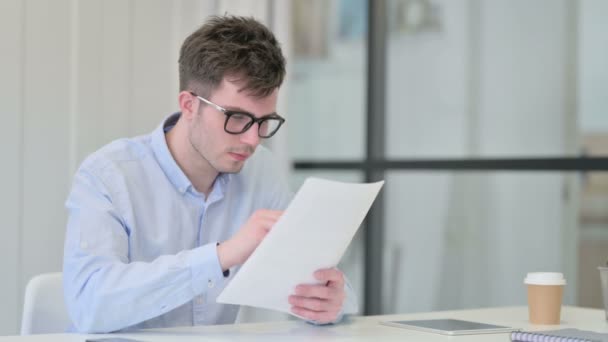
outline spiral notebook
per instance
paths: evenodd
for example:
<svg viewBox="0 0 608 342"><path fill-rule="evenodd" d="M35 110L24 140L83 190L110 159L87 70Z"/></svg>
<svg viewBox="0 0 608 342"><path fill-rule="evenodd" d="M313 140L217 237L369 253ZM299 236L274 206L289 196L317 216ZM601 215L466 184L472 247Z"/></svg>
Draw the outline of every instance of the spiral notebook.
<svg viewBox="0 0 608 342"><path fill-rule="evenodd" d="M599 333L590 331L575 329L561 329L561 330L529 332L518 331L511 334L511 341L516 342L535 342L537 341L542 342L546 341L549 342L608 342L608 333Z"/></svg>

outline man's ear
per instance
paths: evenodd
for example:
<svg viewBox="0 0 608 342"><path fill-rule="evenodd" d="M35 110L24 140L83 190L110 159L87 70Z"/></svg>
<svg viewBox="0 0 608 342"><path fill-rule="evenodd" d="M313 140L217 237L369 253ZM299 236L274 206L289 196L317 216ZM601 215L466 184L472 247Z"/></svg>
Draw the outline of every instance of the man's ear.
<svg viewBox="0 0 608 342"><path fill-rule="evenodd" d="M181 91L178 96L178 101L181 113L183 118L189 121L193 119L194 116L197 112L200 105L198 99L187 91Z"/></svg>

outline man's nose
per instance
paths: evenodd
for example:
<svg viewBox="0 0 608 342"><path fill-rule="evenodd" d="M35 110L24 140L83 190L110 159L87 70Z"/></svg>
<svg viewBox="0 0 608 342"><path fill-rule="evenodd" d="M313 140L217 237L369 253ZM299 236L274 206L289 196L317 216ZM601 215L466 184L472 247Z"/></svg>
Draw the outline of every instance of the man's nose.
<svg viewBox="0 0 608 342"><path fill-rule="evenodd" d="M242 142L251 146L255 148L260 142L260 138L258 134L259 125L255 122L247 131L241 134L241 140Z"/></svg>

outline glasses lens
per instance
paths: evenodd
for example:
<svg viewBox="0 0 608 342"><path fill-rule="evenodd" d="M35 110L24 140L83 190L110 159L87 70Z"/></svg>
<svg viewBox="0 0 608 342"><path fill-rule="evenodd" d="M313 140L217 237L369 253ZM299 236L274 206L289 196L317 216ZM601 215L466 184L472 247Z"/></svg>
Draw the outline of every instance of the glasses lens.
<svg viewBox="0 0 608 342"><path fill-rule="evenodd" d="M244 132L252 122L252 118L244 114L238 113L232 113L227 119L226 125L225 127L228 132L236 134Z"/></svg>
<svg viewBox="0 0 608 342"><path fill-rule="evenodd" d="M279 128L281 124L281 120L269 118L260 123L260 125L258 131L259 136L265 138L269 137L275 134L276 132Z"/></svg>

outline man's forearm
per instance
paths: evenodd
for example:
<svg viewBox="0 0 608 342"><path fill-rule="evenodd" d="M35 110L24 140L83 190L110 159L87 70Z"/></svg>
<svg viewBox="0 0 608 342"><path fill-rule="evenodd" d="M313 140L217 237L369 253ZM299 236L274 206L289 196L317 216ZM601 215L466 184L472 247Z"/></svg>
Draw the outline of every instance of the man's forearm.
<svg viewBox="0 0 608 342"><path fill-rule="evenodd" d="M216 244L212 243L192 250L173 255L162 256L150 263L135 262L125 263L107 257L93 256L68 257L65 261L64 270L65 297L69 313L78 332L96 333L110 332L126 328L167 312L185 303L206 290L208 281L223 277L217 258Z"/></svg>

